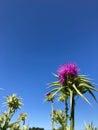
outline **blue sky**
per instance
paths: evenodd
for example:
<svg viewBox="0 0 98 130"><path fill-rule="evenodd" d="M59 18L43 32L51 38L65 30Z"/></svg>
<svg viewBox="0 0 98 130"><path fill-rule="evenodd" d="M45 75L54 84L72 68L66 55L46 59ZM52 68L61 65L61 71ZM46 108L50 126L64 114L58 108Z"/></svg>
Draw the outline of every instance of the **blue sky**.
<svg viewBox="0 0 98 130"><path fill-rule="evenodd" d="M51 110L51 103L44 103L45 94L48 90L47 87L47 83L54 81L56 79L52 76L52 72L56 73L60 65L67 62L73 62L77 63L80 69L80 73L86 74L94 80L98 84L98 59L97 55L98 49L98 0L74 0L76 1L68 0L70 1L62 0L19 0L15 1L11 0L1 0L0 3L0 87L4 88L4 90L0 92L0 105L3 101L3 96L15 93L19 96L23 98L24 105L21 111L28 113L28 119L30 126L34 126L43 127L47 130L51 130L50 114ZM76 111L75 115L76 123L76 130L83 130L84 125L84 121L88 122L93 121L98 127L98 115L97 117L98 109L98 105L91 98L92 105L91 107L80 98L79 98L76 105ZM0 109L4 109L4 107L0 107ZM56 105L60 108L57 102ZM94 94L98 97L97 93ZM88 99L90 97L87 95ZM96 86L98 89L98 85Z"/></svg>

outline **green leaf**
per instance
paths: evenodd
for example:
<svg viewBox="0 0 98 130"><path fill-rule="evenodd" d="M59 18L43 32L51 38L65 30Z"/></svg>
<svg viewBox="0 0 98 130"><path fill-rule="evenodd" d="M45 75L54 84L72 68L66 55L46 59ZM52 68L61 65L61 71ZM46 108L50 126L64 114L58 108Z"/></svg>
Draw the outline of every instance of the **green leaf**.
<svg viewBox="0 0 98 130"><path fill-rule="evenodd" d="M60 88L55 88L51 90L50 93L51 93L58 90Z"/></svg>
<svg viewBox="0 0 98 130"><path fill-rule="evenodd" d="M85 79L89 81L89 80L93 80L91 78L87 78L87 75L79 75L80 78Z"/></svg>
<svg viewBox="0 0 98 130"><path fill-rule="evenodd" d="M91 90L88 90L88 91L97 103L98 103L98 102L95 96Z"/></svg>
<svg viewBox="0 0 98 130"><path fill-rule="evenodd" d="M64 87L61 87L53 94L54 96L61 91Z"/></svg>
<svg viewBox="0 0 98 130"><path fill-rule="evenodd" d="M58 78L60 76L56 75L58 74L52 73L54 77Z"/></svg>
<svg viewBox="0 0 98 130"><path fill-rule="evenodd" d="M82 83L78 86L81 87L83 87L94 90L98 92L98 91L93 85L91 86L84 83Z"/></svg>
<svg viewBox="0 0 98 130"><path fill-rule="evenodd" d="M48 88L56 86L60 86L60 84L57 80L56 82L52 82L48 87Z"/></svg>
<svg viewBox="0 0 98 130"><path fill-rule="evenodd" d="M90 104L90 103L86 97L80 92L74 84L73 83L73 87L80 96L89 104Z"/></svg>

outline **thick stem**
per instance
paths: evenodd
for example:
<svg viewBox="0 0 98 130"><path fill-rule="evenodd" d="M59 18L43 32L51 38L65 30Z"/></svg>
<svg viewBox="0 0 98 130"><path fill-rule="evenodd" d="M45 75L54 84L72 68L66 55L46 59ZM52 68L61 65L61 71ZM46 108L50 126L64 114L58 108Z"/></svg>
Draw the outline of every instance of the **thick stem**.
<svg viewBox="0 0 98 130"><path fill-rule="evenodd" d="M65 126L67 126L68 116L68 103L66 99L65 104L65 114L66 118L65 116L66 119Z"/></svg>
<svg viewBox="0 0 98 130"><path fill-rule="evenodd" d="M52 109L52 130L54 130L54 103L52 99L52 107L51 105Z"/></svg>
<svg viewBox="0 0 98 130"><path fill-rule="evenodd" d="M3 130L7 130L9 126L9 123L13 115L14 115L15 111L10 108L9 108L6 116L5 117L5 123L3 127Z"/></svg>
<svg viewBox="0 0 98 130"><path fill-rule="evenodd" d="M25 125L25 120L23 120L23 125Z"/></svg>
<svg viewBox="0 0 98 130"><path fill-rule="evenodd" d="M75 103L74 96L73 94L72 101L71 113L70 120L70 130L74 130L74 114L75 110L74 112L75 107Z"/></svg>

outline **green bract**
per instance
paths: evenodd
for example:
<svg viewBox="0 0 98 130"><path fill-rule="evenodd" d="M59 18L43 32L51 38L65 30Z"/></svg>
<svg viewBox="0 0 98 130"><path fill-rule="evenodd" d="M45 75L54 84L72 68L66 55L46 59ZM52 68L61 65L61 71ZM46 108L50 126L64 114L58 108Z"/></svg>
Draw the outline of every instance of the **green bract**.
<svg viewBox="0 0 98 130"><path fill-rule="evenodd" d="M26 113L21 113L19 117L19 120L24 121L26 119L27 115Z"/></svg>
<svg viewBox="0 0 98 130"><path fill-rule="evenodd" d="M55 95L51 94L45 97L47 98L44 100L49 101L53 101L54 97L54 96Z"/></svg>
<svg viewBox="0 0 98 130"><path fill-rule="evenodd" d="M21 101L22 100L15 95L17 94L14 94L10 96L6 96L6 100L5 104L9 106L8 107L12 108L14 110L21 108L22 104Z"/></svg>

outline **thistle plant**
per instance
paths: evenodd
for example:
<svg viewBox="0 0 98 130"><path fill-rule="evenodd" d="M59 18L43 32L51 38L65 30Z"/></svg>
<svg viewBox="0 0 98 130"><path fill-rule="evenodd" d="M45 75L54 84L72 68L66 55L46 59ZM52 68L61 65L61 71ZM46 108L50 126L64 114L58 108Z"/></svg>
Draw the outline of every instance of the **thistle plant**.
<svg viewBox="0 0 98 130"><path fill-rule="evenodd" d="M66 121L67 118L64 111L60 110L54 110L54 122L59 125L59 126L58 130L68 130L66 129L67 127L67 122L66 124L67 119Z"/></svg>
<svg viewBox="0 0 98 130"><path fill-rule="evenodd" d="M88 124L86 124L85 129L86 130L98 130L98 128L94 127L93 123L92 122Z"/></svg>
<svg viewBox="0 0 98 130"><path fill-rule="evenodd" d="M57 81L51 83L49 87L50 89L51 87L50 93L52 93L53 97L57 96L58 94L59 100L61 100L65 102L65 105L67 105L66 102L70 100L70 112L69 116L70 122L70 130L74 130L74 126L75 120L74 122L75 108L76 96L79 96L83 98L86 102L90 104L89 100L83 95L88 92L94 99L96 101L97 101L95 96L92 90L97 91L98 91L86 76L82 75L79 75L79 69L76 64L66 64L62 65L58 70L58 73L53 75L57 78ZM69 109L67 108L69 107L65 108L65 109Z"/></svg>
<svg viewBox="0 0 98 130"><path fill-rule="evenodd" d="M7 105L8 109L6 112L2 112L0 116L0 130L28 130L24 123L25 119L27 115L28 114L23 113L25 114L20 115L18 119L14 122L11 122L11 120L14 115L16 111L22 107L21 99L19 98L14 94L6 97L6 102L5 100L4 104ZM21 120L23 123L22 128L21 125Z"/></svg>
<svg viewBox="0 0 98 130"><path fill-rule="evenodd" d="M51 102L51 106L52 110L51 115L52 129L53 130L55 130L54 125L54 95L49 92L49 93L46 94L46 96L45 100L49 102Z"/></svg>

